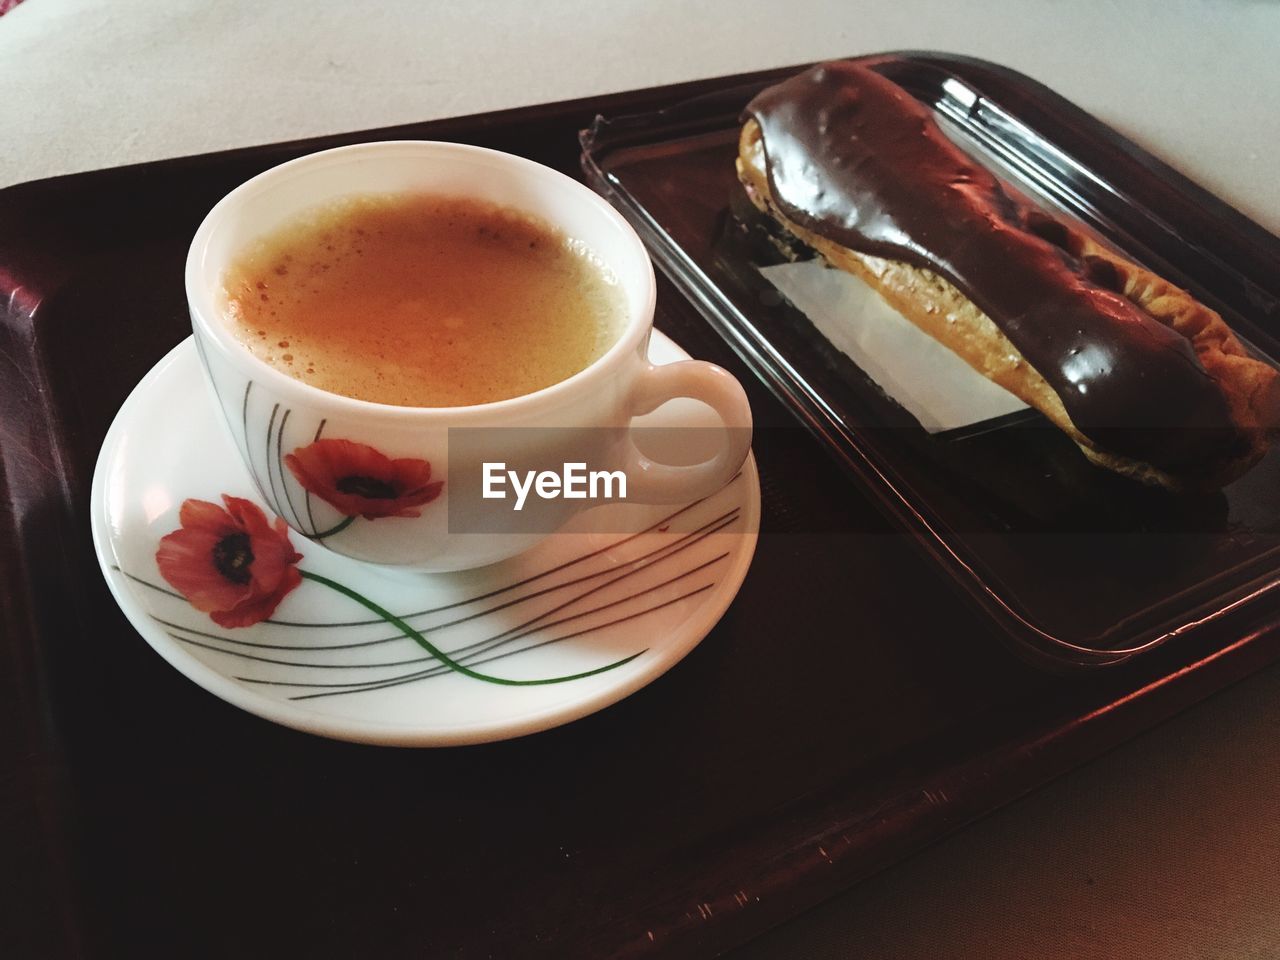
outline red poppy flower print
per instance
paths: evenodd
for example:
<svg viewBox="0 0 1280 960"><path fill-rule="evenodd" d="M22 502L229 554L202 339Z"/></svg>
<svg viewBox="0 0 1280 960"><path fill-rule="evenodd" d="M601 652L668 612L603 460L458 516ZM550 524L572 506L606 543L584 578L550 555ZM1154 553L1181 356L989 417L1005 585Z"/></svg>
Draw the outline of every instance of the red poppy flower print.
<svg viewBox="0 0 1280 960"><path fill-rule="evenodd" d="M436 499L443 488L443 481L431 482L431 467L428 461L417 459L391 459L369 446L342 439L320 439L285 456L285 462L302 487L325 501L347 517L360 516L368 520L386 517L419 517L421 512L418 508Z"/></svg>
<svg viewBox="0 0 1280 960"><path fill-rule="evenodd" d="M295 565L303 558L293 549L285 522L277 517L273 523L253 502L223 494L225 509L214 503L188 498L180 509L181 528L161 538L155 559L163 577L197 609L208 614L218 625L229 628L250 626L269 618L284 597L301 582L301 574Z"/></svg>

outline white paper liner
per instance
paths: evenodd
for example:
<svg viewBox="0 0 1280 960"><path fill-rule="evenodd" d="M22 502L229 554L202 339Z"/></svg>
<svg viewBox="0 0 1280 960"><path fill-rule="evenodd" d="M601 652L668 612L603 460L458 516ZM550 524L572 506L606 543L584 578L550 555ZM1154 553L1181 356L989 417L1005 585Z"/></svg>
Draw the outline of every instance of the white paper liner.
<svg viewBox="0 0 1280 960"><path fill-rule="evenodd" d="M923 332L887 304L873 289L853 275L822 265L818 260L759 267L761 274L800 311L804 313L829 342L848 357L931 433L956 429L1026 409L1026 403L978 373L943 345Z"/></svg>

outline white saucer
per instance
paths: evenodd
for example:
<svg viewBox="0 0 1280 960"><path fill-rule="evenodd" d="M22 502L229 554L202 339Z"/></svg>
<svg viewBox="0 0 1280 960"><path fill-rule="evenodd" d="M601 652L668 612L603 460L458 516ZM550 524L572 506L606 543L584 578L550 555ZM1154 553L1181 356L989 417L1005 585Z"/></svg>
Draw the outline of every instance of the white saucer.
<svg viewBox="0 0 1280 960"><path fill-rule="evenodd" d="M450 658L488 676L516 680L587 676L543 685L511 686L453 672L402 632L319 580L306 579L286 596L269 621L225 630L169 588L154 558L160 538L179 527L178 509L188 497L220 503L223 493L261 503L209 396L190 338L168 354L137 386L115 418L102 447L93 482L91 509L95 550L112 593L135 629L174 667L208 691L256 715L303 731L358 742L420 746L476 743L526 735L588 715L642 688L682 659L714 626L738 591L754 553L761 509L758 476L751 456L736 479L712 497L687 507L610 504L580 515L569 526L517 558L475 571L436 575L391 571L341 558L291 532L301 569L336 582L403 619ZM684 351L655 330L650 355L657 364L686 358ZM685 422L691 411L674 402L644 419L656 423Z"/></svg>

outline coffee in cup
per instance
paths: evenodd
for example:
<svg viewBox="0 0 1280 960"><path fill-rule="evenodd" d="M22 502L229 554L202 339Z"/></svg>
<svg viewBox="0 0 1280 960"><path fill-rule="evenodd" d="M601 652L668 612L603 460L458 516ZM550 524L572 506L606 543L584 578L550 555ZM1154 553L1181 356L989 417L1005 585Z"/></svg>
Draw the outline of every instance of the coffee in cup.
<svg viewBox="0 0 1280 960"><path fill-rule="evenodd" d="M326 391L372 402L411 407L451 407L490 403L532 393L567 379L600 358L620 335L626 308L616 279L588 248L546 222L515 209L472 198L425 193L350 196L305 212L250 245L227 267L223 279L227 318L237 338L256 356L287 375Z"/></svg>

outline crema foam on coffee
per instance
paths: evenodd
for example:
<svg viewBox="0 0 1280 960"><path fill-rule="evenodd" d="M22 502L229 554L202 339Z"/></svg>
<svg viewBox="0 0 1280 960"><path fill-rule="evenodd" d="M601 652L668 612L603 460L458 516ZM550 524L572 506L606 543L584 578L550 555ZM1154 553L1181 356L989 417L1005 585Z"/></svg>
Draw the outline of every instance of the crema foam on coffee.
<svg viewBox="0 0 1280 960"><path fill-rule="evenodd" d="M423 407L446 407L486 403L524 395L562 381L593 363L617 340L624 322L625 305L617 282L580 242L525 214L472 199L423 194L352 197L311 212L254 243L235 258L222 276L226 313L235 335L252 353L289 376L330 392L378 403Z"/></svg>

